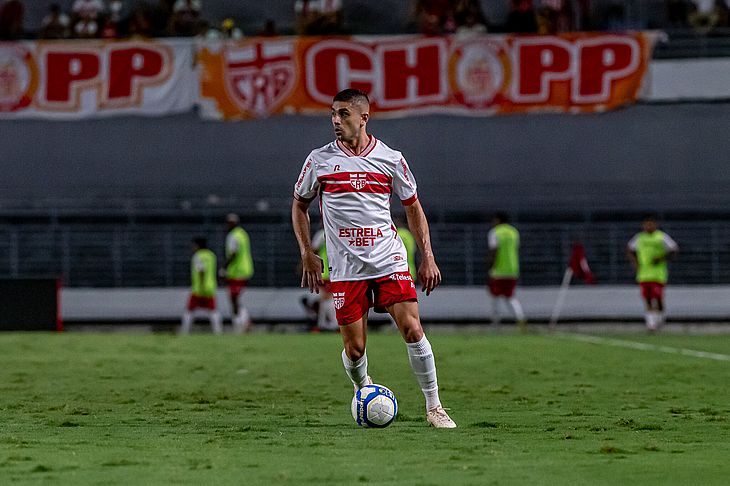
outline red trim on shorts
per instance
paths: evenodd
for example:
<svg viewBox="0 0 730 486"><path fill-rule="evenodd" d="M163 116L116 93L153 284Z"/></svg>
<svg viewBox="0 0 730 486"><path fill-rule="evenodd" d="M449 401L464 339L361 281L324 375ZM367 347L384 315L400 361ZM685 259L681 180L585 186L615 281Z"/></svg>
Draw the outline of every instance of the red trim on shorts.
<svg viewBox="0 0 730 486"><path fill-rule="evenodd" d="M405 206L409 206L413 204L417 201L417 194L414 194L414 195L407 199L403 200L401 200L402 205Z"/></svg>

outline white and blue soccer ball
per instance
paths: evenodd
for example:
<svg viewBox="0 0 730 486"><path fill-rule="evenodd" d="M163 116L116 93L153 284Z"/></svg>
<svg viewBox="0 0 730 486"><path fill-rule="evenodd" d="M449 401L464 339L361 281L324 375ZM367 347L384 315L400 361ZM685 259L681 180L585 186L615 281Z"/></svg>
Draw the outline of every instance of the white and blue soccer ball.
<svg viewBox="0 0 730 486"><path fill-rule="evenodd" d="M397 401L392 391L383 385L375 384L371 384L365 386L358 390L353 398L351 408L352 414L357 424L363 427L384 428L391 424L397 415Z"/></svg>

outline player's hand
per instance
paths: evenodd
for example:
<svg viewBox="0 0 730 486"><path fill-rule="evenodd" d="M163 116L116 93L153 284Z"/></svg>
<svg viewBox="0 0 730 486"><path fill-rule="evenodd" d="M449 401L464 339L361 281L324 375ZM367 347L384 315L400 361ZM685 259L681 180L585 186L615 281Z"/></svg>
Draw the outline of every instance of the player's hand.
<svg viewBox="0 0 730 486"><path fill-rule="evenodd" d="M434 257L424 258L419 267L418 273L418 277L422 284L422 290L428 296L434 289L440 285L441 281L441 274L439 269L435 262Z"/></svg>
<svg viewBox="0 0 730 486"><path fill-rule="evenodd" d="M319 293L319 287L324 284L321 276L323 269L323 262L321 258L313 252L311 251L302 255L302 274L301 287L309 289L311 293Z"/></svg>

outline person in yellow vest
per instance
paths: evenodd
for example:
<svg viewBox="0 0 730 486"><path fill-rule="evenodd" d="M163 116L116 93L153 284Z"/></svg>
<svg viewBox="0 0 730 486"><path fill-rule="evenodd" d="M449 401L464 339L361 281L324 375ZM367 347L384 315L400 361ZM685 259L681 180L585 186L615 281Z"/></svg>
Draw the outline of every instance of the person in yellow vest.
<svg viewBox="0 0 730 486"><path fill-rule="evenodd" d="M519 328L523 331L526 325L524 312L521 303L514 295L519 273L519 254L520 236L518 230L509 224L507 214L499 212L494 215L492 221L492 227L488 234L488 253L487 257L488 269L488 288L492 298L492 323L497 326L500 322L499 301L503 300L512 313Z"/></svg>
<svg viewBox="0 0 730 486"><path fill-rule="evenodd" d="M239 333L250 330L252 325L249 313L240 301L240 297L254 273L254 266L251 251L250 239L247 233L240 225L240 220L238 214L230 213L226 218L227 233L225 246L226 262L226 267L224 271L228 288L232 313L231 319L234 332Z"/></svg>
<svg viewBox="0 0 730 486"><path fill-rule="evenodd" d="M668 261L675 258L679 250L677 243L668 235L658 229L657 218L653 215L647 215L644 219L642 225L643 231L638 233L627 243L627 256L636 274L636 280L639 284L642 296L645 303L645 321L647 329L651 332L656 331L665 321L663 291L668 279Z"/></svg>
<svg viewBox="0 0 730 486"><path fill-rule="evenodd" d="M312 238L312 248L315 250L322 261L322 279L323 283L319 288L319 303L317 323L317 329L327 331L338 331L335 305L330 287L330 273L324 229L320 229Z"/></svg>
<svg viewBox="0 0 730 486"><path fill-rule="evenodd" d="M222 334L222 326L221 317L216 308L216 292L217 288L216 263L216 255L207 248L207 240L203 238L194 238L192 242L193 254L191 261L191 292L187 306L182 318L181 333L186 335L190 332L195 315L194 313L201 313L207 316L210 321L212 329L215 334Z"/></svg>

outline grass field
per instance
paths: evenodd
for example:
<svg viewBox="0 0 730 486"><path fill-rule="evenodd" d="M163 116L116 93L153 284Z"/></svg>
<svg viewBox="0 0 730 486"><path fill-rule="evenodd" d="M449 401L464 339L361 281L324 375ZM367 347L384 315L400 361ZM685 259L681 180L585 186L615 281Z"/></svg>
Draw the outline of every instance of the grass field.
<svg viewBox="0 0 730 486"><path fill-rule="evenodd" d="M370 375L395 391L401 409L395 424L384 430L359 429L349 412L352 390L341 366L339 335L256 334L243 336L111 334L0 334L0 484L380 484L419 485L552 484L728 484L730 476L730 362L575 341L569 338L544 335L433 334L429 335L436 354L442 398L460 428L434 431L425 425L421 395L410 372L404 345L395 334L373 334L369 340ZM658 336L648 337L626 336L622 338L730 355L730 336Z"/></svg>

